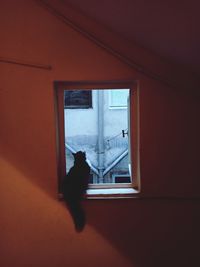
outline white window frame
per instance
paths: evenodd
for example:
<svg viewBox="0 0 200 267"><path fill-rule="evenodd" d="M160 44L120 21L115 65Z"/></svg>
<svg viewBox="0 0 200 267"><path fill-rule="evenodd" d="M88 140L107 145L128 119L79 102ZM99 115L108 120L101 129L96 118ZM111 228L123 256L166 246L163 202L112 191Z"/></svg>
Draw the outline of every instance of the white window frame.
<svg viewBox="0 0 200 267"><path fill-rule="evenodd" d="M114 89L129 88L130 92L131 104L129 110L129 117L131 121L132 129L130 129L130 123L129 126L129 151L131 155L130 157L133 163L131 166L130 173L134 175L133 179L131 184L101 184L89 185L86 196L88 199L105 198L126 198L133 197L141 191L140 178L140 171L139 148L139 88L137 82L129 81L111 81L89 82L82 81L78 82L54 82L55 100L56 122L57 157L58 175L58 194L59 198L62 198L62 190L61 186L63 179L66 174L66 170L64 132L64 105L63 100L64 94L64 90L87 89Z"/></svg>

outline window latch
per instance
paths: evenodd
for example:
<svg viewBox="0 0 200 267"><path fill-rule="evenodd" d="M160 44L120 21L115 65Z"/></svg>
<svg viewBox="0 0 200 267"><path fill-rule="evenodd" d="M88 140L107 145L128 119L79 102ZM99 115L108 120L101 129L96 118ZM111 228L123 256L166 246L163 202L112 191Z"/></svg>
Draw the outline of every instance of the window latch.
<svg viewBox="0 0 200 267"><path fill-rule="evenodd" d="M128 130L122 130L122 136L124 139L126 134L128 137Z"/></svg>

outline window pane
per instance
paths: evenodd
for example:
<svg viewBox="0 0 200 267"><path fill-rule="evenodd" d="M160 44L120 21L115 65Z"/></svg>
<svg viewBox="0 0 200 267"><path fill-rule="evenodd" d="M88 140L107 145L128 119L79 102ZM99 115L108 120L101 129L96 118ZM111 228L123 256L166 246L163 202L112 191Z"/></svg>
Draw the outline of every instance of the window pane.
<svg viewBox="0 0 200 267"><path fill-rule="evenodd" d="M110 104L109 96L113 95L119 104L121 95L125 98L121 102L127 103L127 99L129 95L129 89L104 89L93 90L82 90L81 95L79 90L69 91L65 91L66 99L68 96L70 102L66 102L67 105L75 105L74 99L78 99L79 105L84 103L86 95L93 95L93 109L74 110L66 109L64 113L65 129L66 166L67 173L73 165L73 153L80 151L86 152L87 159L91 169L90 184L131 183L131 179L129 171L129 153L128 130L128 109L113 110L109 110Z"/></svg>
<svg viewBox="0 0 200 267"><path fill-rule="evenodd" d="M64 107L67 108L81 108L79 109L87 108L91 108L92 106L92 98L91 91L89 90L65 90L64 93Z"/></svg>
<svg viewBox="0 0 200 267"><path fill-rule="evenodd" d="M127 107L127 100L129 92L129 90L127 89L119 89L117 90L111 90L110 93L110 107Z"/></svg>

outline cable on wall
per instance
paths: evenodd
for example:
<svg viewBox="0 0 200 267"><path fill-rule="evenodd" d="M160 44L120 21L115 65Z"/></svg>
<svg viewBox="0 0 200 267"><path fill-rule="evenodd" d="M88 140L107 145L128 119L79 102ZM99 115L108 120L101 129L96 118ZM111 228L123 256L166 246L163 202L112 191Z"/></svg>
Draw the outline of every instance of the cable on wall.
<svg viewBox="0 0 200 267"><path fill-rule="evenodd" d="M27 67L42 69L47 70L51 70L52 68L52 66L51 65L47 65L39 63L24 61L19 59L9 58L0 57L0 63L4 63L13 64L19 65Z"/></svg>

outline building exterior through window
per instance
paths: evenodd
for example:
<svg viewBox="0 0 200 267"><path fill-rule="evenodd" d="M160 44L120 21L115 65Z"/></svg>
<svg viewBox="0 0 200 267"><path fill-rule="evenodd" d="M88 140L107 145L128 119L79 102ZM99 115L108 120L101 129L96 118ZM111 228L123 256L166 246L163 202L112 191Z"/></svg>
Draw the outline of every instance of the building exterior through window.
<svg viewBox="0 0 200 267"><path fill-rule="evenodd" d="M130 165L129 142L129 96L130 90L126 88L124 89L106 89L64 90L64 129L66 168L67 173L73 164L73 157L72 153L79 151L86 151L87 160L91 168L90 184L131 184Z"/></svg>

